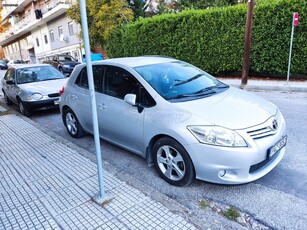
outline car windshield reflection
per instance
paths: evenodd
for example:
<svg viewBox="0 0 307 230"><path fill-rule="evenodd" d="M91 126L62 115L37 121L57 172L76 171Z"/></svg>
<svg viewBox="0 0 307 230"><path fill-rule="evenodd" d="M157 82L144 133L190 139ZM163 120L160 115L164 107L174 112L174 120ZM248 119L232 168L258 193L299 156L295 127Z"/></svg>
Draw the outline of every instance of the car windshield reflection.
<svg viewBox="0 0 307 230"><path fill-rule="evenodd" d="M178 61L174 61L174 62L149 65L137 67L134 69L166 100L191 100L196 99L200 97L207 97L212 95L226 90L228 86L222 83L215 78L209 74L191 65L184 62Z"/></svg>
<svg viewBox="0 0 307 230"><path fill-rule="evenodd" d="M52 80L64 78L66 77L52 67L48 66L39 66L41 67L36 67L22 68L17 70L16 72L16 76L17 84L33 83L36 82Z"/></svg>

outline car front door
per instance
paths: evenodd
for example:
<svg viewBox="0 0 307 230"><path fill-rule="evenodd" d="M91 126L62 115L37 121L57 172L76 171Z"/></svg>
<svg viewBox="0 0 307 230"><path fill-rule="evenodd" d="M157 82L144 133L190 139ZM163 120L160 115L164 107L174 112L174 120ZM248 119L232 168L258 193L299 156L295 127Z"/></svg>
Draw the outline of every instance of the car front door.
<svg viewBox="0 0 307 230"><path fill-rule="evenodd" d="M143 138L144 140L143 128L144 112L140 112L136 106L133 106L124 101L125 94L138 94L139 92L140 85L133 75L121 68L114 66L106 66L103 84L103 94L96 94L98 115L100 131L101 136L106 139L130 150L140 155L143 154L144 147Z"/></svg>

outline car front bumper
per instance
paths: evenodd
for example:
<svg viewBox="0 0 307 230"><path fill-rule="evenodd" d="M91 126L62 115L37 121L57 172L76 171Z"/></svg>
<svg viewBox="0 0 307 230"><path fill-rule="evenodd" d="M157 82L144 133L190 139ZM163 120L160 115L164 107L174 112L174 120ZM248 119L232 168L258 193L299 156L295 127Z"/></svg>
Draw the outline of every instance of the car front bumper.
<svg viewBox="0 0 307 230"><path fill-rule="evenodd" d="M196 178L202 180L219 184L241 184L254 181L266 175L281 161L285 154L285 146L275 153L273 156L269 157L268 153L270 149L286 136L286 126L283 118L277 131L274 135L270 135L260 138L255 139L249 138L249 143L247 147L224 147L208 145L199 143L187 145L184 146L189 153L195 168Z"/></svg>
<svg viewBox="0 0 307 230"><path fill-rule="evenodd" d="M24 107L31 110L35 110L43 108L55 108L60 106L58 104L59 98L53 98L51 99L47 99L35 101L23 101Z"/></svg>

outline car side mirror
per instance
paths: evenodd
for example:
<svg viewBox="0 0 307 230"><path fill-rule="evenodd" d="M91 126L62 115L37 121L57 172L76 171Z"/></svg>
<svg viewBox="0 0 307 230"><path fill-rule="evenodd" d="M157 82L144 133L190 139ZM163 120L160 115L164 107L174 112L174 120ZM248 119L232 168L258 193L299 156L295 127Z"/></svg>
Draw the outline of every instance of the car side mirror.
<svg viewBox="0 0 307 230"><path fill-rule="evenodd" d="M14 85L15 84L14 80L8 80L7 79L6 84L10 85Z"/></svg>
<svg viewBox="0 0 307 230"><path fill-rule="evenodd" d="M125 94L124 100L125 102L133 106L137 105L136 104L136 95L134 94L127 94L126 96Z"/></svg>

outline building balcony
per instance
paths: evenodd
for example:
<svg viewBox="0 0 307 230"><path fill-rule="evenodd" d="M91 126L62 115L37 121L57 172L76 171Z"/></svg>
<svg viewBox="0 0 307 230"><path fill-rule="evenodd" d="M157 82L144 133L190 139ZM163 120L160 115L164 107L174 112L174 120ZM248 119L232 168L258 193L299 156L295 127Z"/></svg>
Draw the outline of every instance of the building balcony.
<svg viewBox="0 0 307 230"><path fill-rule="evenodd" d="M30 32L36 29L40 26L45 24L49 21L53 19L66 12L66 11L71 5L72 0L52 0L47 4L45 5L40 9L42 13L42 18L37 20L33 9L31 14L18 22L13 26L0 35L0 46L3 46Z"/></svg>

